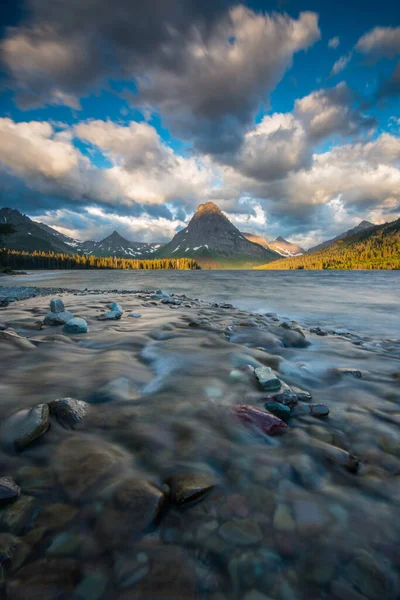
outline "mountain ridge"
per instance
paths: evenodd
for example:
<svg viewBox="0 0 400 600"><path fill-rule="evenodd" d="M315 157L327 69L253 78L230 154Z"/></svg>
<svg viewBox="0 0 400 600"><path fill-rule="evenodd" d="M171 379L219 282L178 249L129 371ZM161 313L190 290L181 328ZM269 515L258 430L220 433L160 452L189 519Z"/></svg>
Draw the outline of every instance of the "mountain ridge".
<svg viewBox="0 0 400 600"><path fill-rule="evenodd" d="M324 241L317 245L310 248L307 252L310 253L325 248L334 243L338 241L346 238L376 226L372 223L363 219L358 225L338 235L331 239Z"/></svg>

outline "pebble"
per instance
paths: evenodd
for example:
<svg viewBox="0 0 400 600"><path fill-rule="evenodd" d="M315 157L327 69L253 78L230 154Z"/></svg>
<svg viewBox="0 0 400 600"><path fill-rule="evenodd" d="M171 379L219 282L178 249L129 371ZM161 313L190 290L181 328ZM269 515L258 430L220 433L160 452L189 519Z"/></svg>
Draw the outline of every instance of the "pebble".
<svg viewBox="0 0 400 600"><path fill-rule="evenodd" d="M24 409L19 411L7 419L2 427L4 439L15 447L16 450L21 451L46 432L49 426L49 408L47 404L41 404L29 409Z"/></svg>
<svg viewBox="0 0 400 600"><path fill-rule="evenodd" d="M254 519L249 518L245 519L238 519L229 521L220 526L219 533L220 537L225 541L231 544L241 546L252 545L261 541L263 536L258 521Z"/></svg>
<svg viewBox="0 0 400 600"><path fill-rule="evenodd" d="M273 521L273 525L276 530L283 532L293 532L295 529L295 522L287 505L283 504L279 504L274 514Z"/></svg>
<svg viewBox="0 0 400 600"><path fill-rule="evenodd" d="M328 407L323 404L315 404L310 406L310 412L311 416L318 418L322 418L328 416L330 411Z"/></svg>
<svg viewBox="0 0 400 600"><path fill-rule="evenodd" d="M78 317L75 317L70 320L65 324L63 329L65 333L75 334L80 333L87 333L88 331L88 326L87 322L83 319Z"/></svg>
<svg viewBox="0 0 400 600"><path fill-rule="evenodd" d="M61 298L52 298L50 301L50 311L53 313L61 313L65 312L65 307L63 302Z"/></svg>
<svg viewBox="0 0 400 600"><path fill-rule="evenodd" d="M16 499L20 495L21 491L20 487L10 478L6 477L2 477L4 478L0 478L0 506Z"/></svg>
<svg viewBox="0 0 400 600"><path fill-rule="evenodd" d="M236 405L231 408L232 412L244 423L252 427L253 428L269 435L274 435L284 433L287 427L286 423L279 418L264 410L250 405L246 405Z"/></svg>
<svg viewBox="0 0 400 600"><path fill-rule="evenodd" d="M76 425L83 419L87 412L88 404L82 401L76 400L72 398L63 398L50 402L49 405L50 415L55 417L61 425L68 428L72 428Z"/></svg>
<svg viewBox="0 0 400 600"><path fill-rule="evenodd" d="M166 482L170 488L170 494L172 502L180 506L190 502L198 501L202 498L215 487L216 483L215 479L209 475L199 472L181 472L173 475L166 480Z"/></svg>
<svg viewBox="0 0 400 600"><path fill-rule="evenodd" d="M302 534L314 534L323 530L327 524L328 520L327 516L323 513L318 504L309 500L296 500L293 505L293 509L297 531Z"/></svg>
<svg viewBox="0 0 400 600"><path fill-rule="evenodd" d="M140 480L133 477L124 479L120 485L114 490L113 501L114 506L124 511L129 511L129 518L130 526L137 532L141 532L150 526L157 518L162 508L165 497L163 492L153 484L145 480Z"/></svg>
<svg viewBox="0 0 400 600"><path fill-rule="evenodd" d="M329 333L323 330L320 327L310 328L310 332L319 336L327 336L328 334Z"/></svg>
<svg viewBox="0 0 400 600"><path fill-rule="evenodd" d="M289 407L285 405L275 401L267 401L264 406L266 410L282 420L286 422L290 419L291 415L291 411Z"/></svg>
<svg viewBox="0 0 400 600"><path fill-rule="evenodd" d="M276 390L281 388L281 382L276 376L270 367L263 366L255 368L255 375L260 385L263 390Z"/></svg>
<svg viewBox="0 0 400 600"><path fill-rule="evenodd" d="M135 318L141 318L142 316L141 314L137 313L131 313L127 316Z"/></svg>

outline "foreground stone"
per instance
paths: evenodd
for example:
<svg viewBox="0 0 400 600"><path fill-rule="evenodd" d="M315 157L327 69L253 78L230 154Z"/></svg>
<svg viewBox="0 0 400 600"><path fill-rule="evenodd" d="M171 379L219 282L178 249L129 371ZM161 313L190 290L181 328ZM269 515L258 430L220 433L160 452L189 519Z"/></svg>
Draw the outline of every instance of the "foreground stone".
<svg viewBox="0 0 400 600"><path fill-rule="evenodd" d="M80 422L84 417L87 411L88 406L87 403L71 398L61 398L63 399L58 399L49 403L50 414L56 418L63 427L72 428Z"/></svg>
<svg viewBox="0 0 400 600"><path fill-rule="evenodd" d="M83 319L81 318L75 317L71 319L65 324L63 329L65 333L76 334L84 333L88 332L88 326L87 322Z"/></svg>
<svg viewBox="0 0 400 600"><path fill-rule="evenodd" d="M237 405L232 407L232 412L244 423L254 429L270 435L274 435L284 433L287 427L287 425L279 418L264 410L248 405L242 404L244 405Z"/></svg>
<svg viewBox="0 0 400 600"><path fill-rule="evenodd" d="M44 319L44 324L53 326L62 325L74 318L73 314L67 310L62 312L48 312Z"/></svg>
<svg viewBox="0 0 400 600"><path fill-rule="evenodd" d="M10 303L8 297L4 296L0 296L0 307L7 307L9 304Z"/></svg>
<svg viewBox="0 0 400 600"><path fill-rule="evenodd" d="M7 583L7 600L57 600L62 597L70 597L79 579L80 573L78 562L73 559L41 559L19 569L14 578Z"/></svg>
<svg viewBox="0 0 400 600"><path fill-rule="evenodd" d="M207 474L196 472L184 472L175 474L166 481L170 488L171 501L180 506L190 502L198 501L215 487L216 483L214 478Z"/></svg>
<svg viewBox="0 0 400 600"><path fill-rule="evenodd" d="M269 401L264 404L266 410L280 419L286 422L290 419L291 415L291 411L289 407L285 405L275 401Z"/></svg>
<svg viewBox="0 0 400 600"><path fill-rule="evenodd" d="M21 491L20 488L12 479L7 477L2 477L4 478L0 478L0 505L4 504L16 499L20 494Z"/></svg>
<svg viewBox="0 0 400 600"><path fill-rule="evenodd" d="M52 298L50 301L50 311L54 313L61 313L65 312L65 307L63 302L61 298Z"/></svg>
<svg viewBox="0 0 400 600"><path fill-rule="evenodd" d="M281 381L276 377L274 373L270 367L263 366L255 368L255 374L260 386L264 390L277 390L281 388Z"/></svg>
<svg viewBox="0 0 400 600"><path fill-rule="evenodd" d="M116 311L109 311L100 316L100 320L120 320L122 316L122 312Z"/></svg>
<svg viewBox="0 0 400 600"><path fill-rule="evenodd" d="M47 404L40 404L30 409L26 409L19 411L7 419L2 428L3 433L6 443L12 444L16 450L21 451L47 431L49 424L49 409Z"/></svg>

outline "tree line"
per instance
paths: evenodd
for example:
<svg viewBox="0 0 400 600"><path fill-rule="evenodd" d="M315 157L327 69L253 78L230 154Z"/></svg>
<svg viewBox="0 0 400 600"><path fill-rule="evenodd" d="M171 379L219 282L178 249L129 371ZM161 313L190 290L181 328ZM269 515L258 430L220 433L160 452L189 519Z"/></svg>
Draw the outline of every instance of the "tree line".
<svg viewBox="0 0 400 600"><path fill-rule="evenodd" d="M195 260L190 258L138 260L114 257L99 257L91 255L61 253L38 251L30 252L13 250L4 248L0 254L0 262L3 267L8 267L14 269L109 269L132 270L193 270L199 268Z"/></svg>

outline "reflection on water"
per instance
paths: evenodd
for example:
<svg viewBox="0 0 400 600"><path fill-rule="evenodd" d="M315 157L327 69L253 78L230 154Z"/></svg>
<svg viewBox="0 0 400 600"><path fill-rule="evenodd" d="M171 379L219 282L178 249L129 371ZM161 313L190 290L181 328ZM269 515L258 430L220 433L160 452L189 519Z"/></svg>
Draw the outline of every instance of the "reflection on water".
<svg viewBox="0 0 400 600"><path fill-rule="evenodd" d="M304 316L300 323L176 297L172 299L150 294L62 294L67 310L88 321L89 332L80 336L64 334L61 327L42 327L40 323L48 309L49 298L39 297L15 303L0 311L0 323L9 326L0 337L2 368L0 382L1 476L13 479L22 491L19 498L0 507L0 560L3 564L3 596L8 599L78 600L189 599L193 598L264 600L397 600L400 563L398 509L400 499L399 386L400 370L396 338L393 292L399 285L398 277L362 280L363 274L355 274L363 289L375 290L366 303L344 277L339 293L323 273L319 289L315 278L287 274L288 280L264 279L263 274L193 274L201 277L188 282L181 273L141 274L132 282L118 272L100 286L101 273L66 274L42 284L75 288L161 288L265 311ZM266 435L270 423L251 408L233 410L238 404L262 409L267 405L289 423L282 435ZM305 321L328 332L340 324L350 331L364 314L359 336L315 335L302 326ZM113 299L126 309L120 321L106 321L98 319ZM67 397L86 403L53 404L56 399ZM34 440L28 435L42 424L41 435ZM381 324L380 310L387 312L387 321ZM14 413L40 405L34 412ZM311 300L317 304L313 322Z"/></svg>

